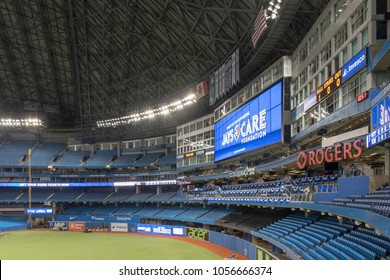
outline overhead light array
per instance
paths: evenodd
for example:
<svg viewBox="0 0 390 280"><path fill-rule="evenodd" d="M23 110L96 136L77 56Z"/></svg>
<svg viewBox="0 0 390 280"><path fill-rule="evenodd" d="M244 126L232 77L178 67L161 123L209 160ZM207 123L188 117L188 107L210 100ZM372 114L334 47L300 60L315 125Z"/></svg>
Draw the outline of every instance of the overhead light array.
<svg viewBox="0 0 390 280"><path fill-rule="evenodd" d="M104 120L97 121L96 124L98 128L109 127L114 127L122 125L130 124L136 122L147 119L152 119L158 116L167 115L172 113L183 109L196 102L197 100L195 94L191 94L186 97L176 101L170 104L159 107L154 109L150 109L146 111L125 116L121 117Z"/></svg>
<svg viewBox="0 0 390 280"><path fill-rule="evenodd" d="M266 10L266 19L272 18L270 19L276 19L279 15L280 10L281 6L282 0L271 0L268 5L268 7Z"/></svg>
<svg viewBox="0 0 390 280"><path fill-rule="evenodd" d="M0 118L0 126L5 127L36 127L43 126L43 124L41 120L37 118L17 119L6 118L2 118L1 120Z"/></svg>

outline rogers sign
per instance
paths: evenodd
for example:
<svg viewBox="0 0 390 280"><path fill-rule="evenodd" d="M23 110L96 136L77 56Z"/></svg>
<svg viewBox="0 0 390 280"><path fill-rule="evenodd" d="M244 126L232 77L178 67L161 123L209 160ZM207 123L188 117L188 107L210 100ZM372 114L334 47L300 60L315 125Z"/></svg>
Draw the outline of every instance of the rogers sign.
<svg viewBox="0 0 390 280"><path fill-rule="evenodd" d="M358 139L353 142L340 143L335 145L320 149L308 152L301 152L298 154L297 163L298 168L303 169L309 166L319 165L325 162L329 162L327 163L338 161L350 159L357 158L362 154L362 139Z"/></svg>

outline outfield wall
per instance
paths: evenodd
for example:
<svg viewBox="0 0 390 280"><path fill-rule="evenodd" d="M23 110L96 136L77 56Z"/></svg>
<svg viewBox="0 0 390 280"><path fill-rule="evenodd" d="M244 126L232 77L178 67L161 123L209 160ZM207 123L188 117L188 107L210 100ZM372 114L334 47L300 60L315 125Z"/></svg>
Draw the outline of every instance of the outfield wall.
<svg viewBox="0 0 390 280"><path fill-rule="evenodd" d="M14 218L1 217L0 220L0 231L6 231L19 230L23 230L27 229L27 223L25 218L22 219Z"/></svg>
<svg viewBox="0 0 390 280"><path fill-rule="evenodd" d="M228 235L221 233L211 231L209 232L210 238L210 243L222 246L246 256L250 259L252 260L256 260L257 258L257 246L254 244L245 240L239 238L235 236Z"/></svg>
<svg viewBox="0 0 390 280"><path fill-rule="evenodd" d="M102 229L107 229L111 232L129 232L170 236L180 236L199 240L222 246L245 256L252 260L263 259L274 259L274 257L266 253L267 251L263 248L259 247L248 241L234 236L221 233L198 228L179 226L165 225L147 224L135 223L117 222L105 223L89 221L76 220L69 221L69 219L62 221L57 218L57 220L53 222L49 222L49 227L63 230L78 231L83 231L86 229L96 230L97 228Z"/></svg>

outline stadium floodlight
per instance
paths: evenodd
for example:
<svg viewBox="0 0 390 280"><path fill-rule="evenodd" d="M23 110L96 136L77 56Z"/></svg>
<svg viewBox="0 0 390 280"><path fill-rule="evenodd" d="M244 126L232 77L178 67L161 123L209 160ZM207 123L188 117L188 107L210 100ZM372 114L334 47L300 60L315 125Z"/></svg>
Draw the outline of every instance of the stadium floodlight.
<svg viewBox="0 0 390 280"><path fill-rule="evenodd" d="M0 119L0 126L7 127L38 127L43 126L43 122L40 119L36 118L17 119L5 118L7 119L2 118L4 119Z"/></svg>
<svg viewBox="0 0 390 280"><path fill-rule="evenodd" d="M278 17L280 12L282 0L276 0L278 1L272 0L268 3L268 7L265 11L265 13L266 19L270 19L270 18L274 20Z"/></svg>
<svg viewBox="0 0 390 280"><path fill-rule="evenodd" d="M167 115L173 112L184 109L186 107L197 102L196 95L192 93L181 99L175 101L169 104L165 104L159 107L141 112L139 112L116 118L108 119L104 120L100 120L95 123L98 128L107 127L115 127L119 125L124 125L146 119L152 119L160 115Z"/></svg>

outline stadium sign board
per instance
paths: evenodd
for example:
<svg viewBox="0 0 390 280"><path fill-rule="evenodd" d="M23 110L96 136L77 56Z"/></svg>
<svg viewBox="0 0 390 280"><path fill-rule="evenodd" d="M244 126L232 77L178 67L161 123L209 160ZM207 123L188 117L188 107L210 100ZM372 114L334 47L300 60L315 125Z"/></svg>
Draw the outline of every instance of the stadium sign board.
<svg viewBox="0 0 390 280"><path fill-rule="evenodd" d="M137 224L136 227L136 232L139 233L157 234L160 235L184 236L184 227L178 226L167 226L148 224Z"/></svg>
<svg viewBox="0 0 390 280"><path fill-rule="evenodd" d="M344 160L350 159L357 158L361 155L363 150L362 145L363 139L358 139L353 142L340 143L324 148L308 152L301 152L298 154L297 163L298 168L304 169L308 166L311 166L323 164L325 162L329 163Z"/></svg>
<svg viewBox="0 0 390 280"><path fill-rule="evenodd" d="M113 232L128 232L128 223L111 223L110 226L110 231Z"/></svg>
<svg viewBox="0 0 390 280"><path fill-rule="evenodd" d="M366 48L365 48L360 51L347 62L342 68L342 83L344 83L367 65L367 59Z"/></svg>
<svg viewBox="0 0 390 280"><path fill-rule="evenodd" d="M279 82L274 85L238 109L234 111L224 118L220 120L214 125L215 131L215 160L216 162L240 155L256 149L262 148L282 141L282 82Z"/></svg>
<svg viewBox="0 0 390 280"><path fill-rule="evenodd" d="M27 214L36 214L49 215L53 214L53 209L51 208L27 208Z"/></svg>

